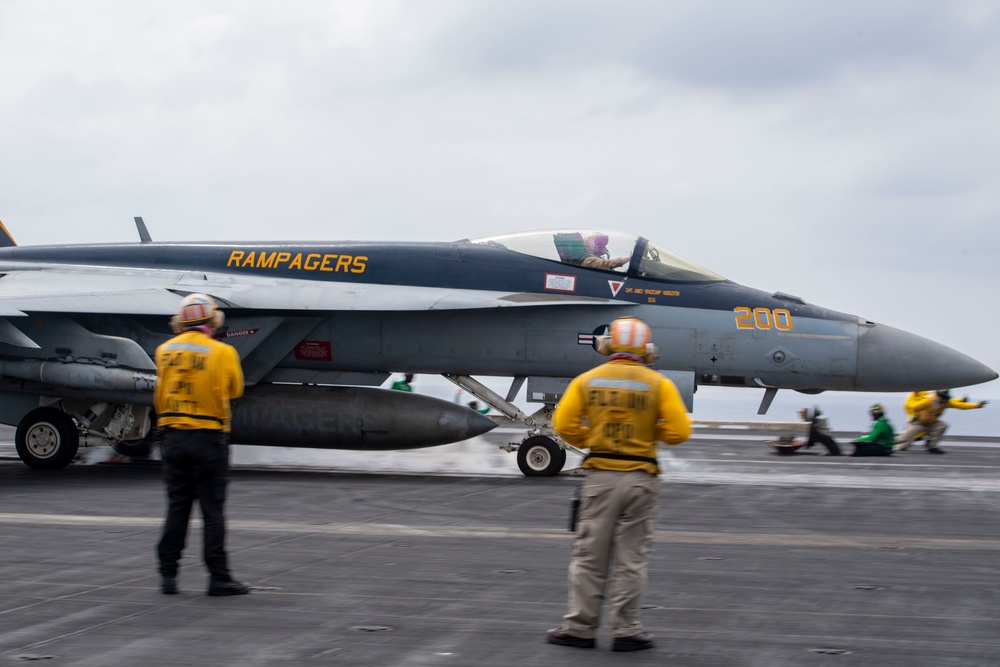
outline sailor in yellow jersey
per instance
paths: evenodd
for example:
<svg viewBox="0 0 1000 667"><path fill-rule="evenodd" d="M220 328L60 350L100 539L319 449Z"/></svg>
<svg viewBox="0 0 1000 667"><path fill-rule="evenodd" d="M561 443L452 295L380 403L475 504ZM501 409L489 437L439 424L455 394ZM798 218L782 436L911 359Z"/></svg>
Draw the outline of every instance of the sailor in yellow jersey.
<svg viewBox="0 0 1000 667"><path fill-rule="evenodd" d="M176 336L158 347L155 354L158 378L155 393L155 406L160 430L168 505L167 514L158 548L158 554L163 594L174 594L178 592L176 579L181 555L185 545L192 503L198 499L203 519L203 557L210 576L208 595L241 595L249 592L249 587L232 579L225 547L224 503L229 476L229 433L231 429L230 401L243 395L244 380L239 357L234 348L213 338L212 333L222 325L223 315L211 298L201 293L186 296L171 324Z"/></svg>
<svg viewBox="0 0 1000 667"><path fill-rule="evenodd" d="M974 403L963 400L952 398L949 390L939 390L935 392L914 392L908 395L904 405L909 421L909 425L906 430L895 438L894 452L906 450L918 438L926 432L926 451L932 454L943 454L944 450L939 447L939 443L949 425L940 418L946 409L951 408L966 410L983 408L988 401L981 401Z"/></svg>
<svg viewBox="0 0 1000 667"><path fill-rule="evenodd" d="M657 442L675 445L689 439L692 425L678 390L671 381L647 366L658 356L648 325L635 318L622 318L612 322L608 335L599 339L598 351L611 356L608 362L572 380L554 414L553 428L570 444L590 449L583 465L588 474L580 494L579 516L569 569L569 602L562 627L548 632L549 643L586 648L594 647L604 593L610 597L609 619L615 652L653 648L654 638L644 631L639 616L640 601L645 588L647 556L652 540L660 491ZM614 570L610 585L606 585L610 571Z"/></svg>

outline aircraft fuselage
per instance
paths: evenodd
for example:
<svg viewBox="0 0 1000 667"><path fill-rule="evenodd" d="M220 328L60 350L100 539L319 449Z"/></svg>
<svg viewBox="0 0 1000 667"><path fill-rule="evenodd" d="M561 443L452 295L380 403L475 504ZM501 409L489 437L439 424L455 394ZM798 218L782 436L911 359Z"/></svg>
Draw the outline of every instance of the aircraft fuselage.
<svg viewBox="0 0 1000 667"><path fill-rule="evenodd" d="M149 243L0 248L0 422L19 424L19 453L24 429L40 444L26 463L46 468L47 442L98 429L106 443L141 439L148 431L156 347L171 336L167 322L183 296L197 291L213 296L226 314L226 325L215 334L239 350L248 389L243 408L235 407L234 433L254 443L260 438L306 447L387 448L410 423L421 423L398 446L425 446L467 437L491 426L462 406L407 403L404 397L381 400L378 393L318 391L317 385L381 385L391 372L445 374L460 384L475 375L529 378L570 378L602 362L594 341L617 316L634 315L649 323L662 356L653 366L672 376L690 405L697 385L765 387L764 411L777 389L891 391L957 387L993 380L998 374L966 355L913 334L808 303L797 297L740 286L643 238L574 232L534 232L452 243ZM509 415L518 410L498 396L492 405ZM543 442L532 446L544 456L562 453ZM345 409L331 412L327 405L335 394ZM586 255L593 239L601 239L600 254ZM447 435L432 433L437 422L450 424ZM545 465L546 475L562 465Z"/></svg>

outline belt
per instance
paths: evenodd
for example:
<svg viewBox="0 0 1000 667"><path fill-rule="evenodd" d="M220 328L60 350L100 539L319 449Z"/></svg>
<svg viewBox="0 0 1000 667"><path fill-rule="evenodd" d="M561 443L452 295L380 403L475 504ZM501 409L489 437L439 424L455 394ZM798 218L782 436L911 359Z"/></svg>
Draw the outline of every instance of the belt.
<svg viewBox="0 0 1000 667"><path fill-rule="evenodd" d="M223 433L223 429L208 429L204 428L192 429L186 429L176 428L168 426L158 427L161 432L169 432L181 434L182 433L186 434L201 433Z"/></svg>
<svg viewBox="0 0 1000 667"><path fill-rule="evenodd" d="M617 460L621 460L642 462L651 463L655 465L658 464L658 460L653 457L646 457L634 455L611 453L592 453L587 454L584 458L584 461L591 458L601 458Z"/></svg>

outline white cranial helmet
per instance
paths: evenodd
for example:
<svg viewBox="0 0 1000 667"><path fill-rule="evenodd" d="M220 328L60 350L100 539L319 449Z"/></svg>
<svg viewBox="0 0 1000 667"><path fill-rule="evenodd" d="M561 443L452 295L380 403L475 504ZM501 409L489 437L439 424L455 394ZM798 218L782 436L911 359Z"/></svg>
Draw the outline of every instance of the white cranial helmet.
<svg viewBox="0 0 1000 667"><path fill-rule="evenodd" d="M640 357L649 364L653 363L659 356L659 351L656 345L651 342L651 329L646 323L636 317L622 317L612 322L606 334L598 339L597 351L602 354L607 355L618 353L630 353Z"/></svg>
<svg viewBox="0 0 1000 667"><path fill-rule="evenodd" d="M209 296L199 293L192 293L185 297L180 304L177 315L173 316L171 320L171 326L176 334L187 329L199 326L208 326L214 330L220 328L224 321L224 315L218 308L215 301Z"/></svg>

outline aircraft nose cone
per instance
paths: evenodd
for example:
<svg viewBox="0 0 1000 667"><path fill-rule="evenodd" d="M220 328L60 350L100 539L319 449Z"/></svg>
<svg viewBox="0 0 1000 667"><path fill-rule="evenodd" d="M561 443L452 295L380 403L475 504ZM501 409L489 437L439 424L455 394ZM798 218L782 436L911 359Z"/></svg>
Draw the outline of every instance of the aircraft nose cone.
<svg viewBox="0 0 1000 667"><path fill-rule="evenodd" d="M859 328L857 378L857 391L910 391L962 387L987 382L995 379L999 376L994 370L966 355L948 347L908 332L881 324L861 324Z"/></svg>

